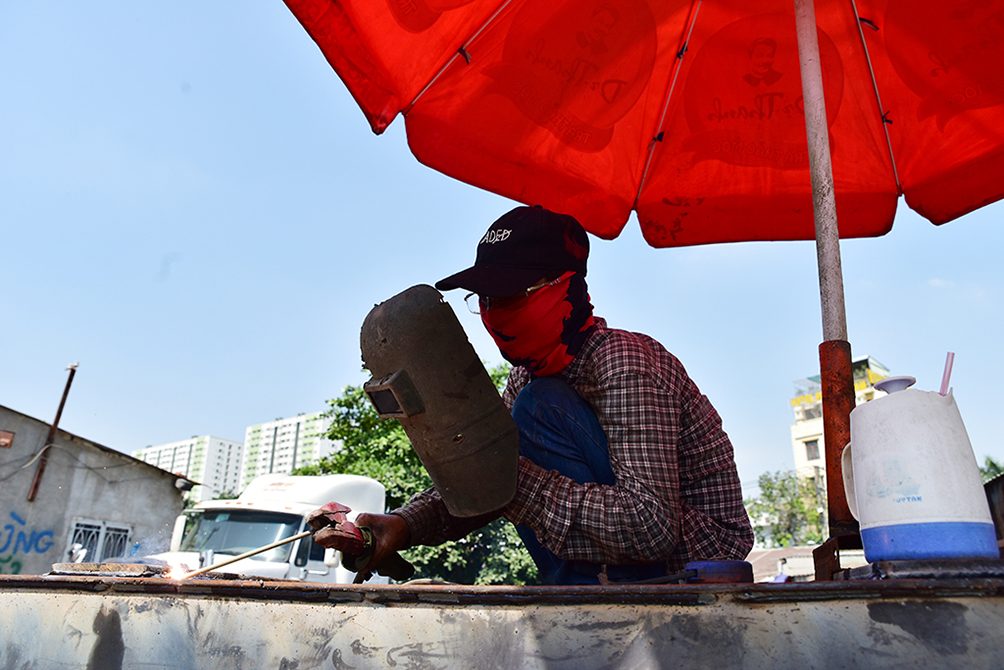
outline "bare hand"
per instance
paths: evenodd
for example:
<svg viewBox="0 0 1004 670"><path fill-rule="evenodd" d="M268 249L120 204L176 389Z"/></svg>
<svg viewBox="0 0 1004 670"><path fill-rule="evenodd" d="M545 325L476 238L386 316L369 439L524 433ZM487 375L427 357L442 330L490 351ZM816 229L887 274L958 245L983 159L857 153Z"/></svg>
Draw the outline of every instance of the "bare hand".
<svg viewBox="0 0 1004 670"><path fill-rule="evenodd" d="M358 515L354 522L356 527L368 527L373 534L374 549L370 560L361 570L371 573L382 560L408 546L410 542L410 528L403 517L393 514L375 514L363 513Z"/></svg>

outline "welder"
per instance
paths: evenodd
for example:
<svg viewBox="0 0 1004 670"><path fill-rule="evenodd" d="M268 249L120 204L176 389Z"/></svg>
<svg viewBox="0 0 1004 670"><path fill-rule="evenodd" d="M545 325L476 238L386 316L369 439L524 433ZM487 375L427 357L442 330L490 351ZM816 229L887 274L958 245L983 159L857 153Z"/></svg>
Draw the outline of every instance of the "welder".
<svg viewBox="0 0 1004 670"><path fill-rule="evenodd" d="M525 205L508 212L492 224L478 244L475 265L436 283L437 290L466 289L468 303L512 366L503 397L519 431L518 480L514 496L500 511L468 518L451 515L436 488L429 488L389 514L361 513L354 523L372 532L373 554L364 570L369 570L401 549L459 539L502 515L514 524L546 584L595 584L639 582L677 573L690 561L744 559L753 545L753 534L743 502L732 446L715 409L690 378L680 361L655 340L642 334L609 328L604 319L594 315L586 284L589 236L573 217Z"/></svg>

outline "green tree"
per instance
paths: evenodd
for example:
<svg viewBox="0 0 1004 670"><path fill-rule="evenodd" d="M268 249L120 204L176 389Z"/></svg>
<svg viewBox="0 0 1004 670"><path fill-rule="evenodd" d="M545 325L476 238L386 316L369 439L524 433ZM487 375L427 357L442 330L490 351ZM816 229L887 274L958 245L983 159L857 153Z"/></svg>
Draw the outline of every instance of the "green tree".
<svg viewBox="0 0 1004 670"><path fill-rule="evenodd" d="M822 542L821 525L820 521L822 504L817 499L817 491L811 479L799 478L794 471L780 471L773 473L764 473L759 478L760 495L745 501L758 542L768 547L782 547Z"/></svg>
<svg viewBox="0 0 1004 670"><path fill-rule="evenodd" d="M387 490L387 511L404 505L414 494L431 487L431 479L411 445L399 421L380 419L361 387L349 386L340 397L328 401L331 409L326 414L334 420L326 437L341 443L338 451L314 465L298 469L294 474L309 475L340 473L364 475L380 481ZM428 578L463 584L539 584L536 567L511 524L501 518L460 540L433 547L419 546L402 553L416 566L415 578ZM488 370L496 387L503 388L510 367L504 364Z"/></svg>
<svg viewBox="0 0 1004 670"><path fill-rule="evenodd" d="M983 481L985 483L998 476L1004 474L1004 466L989 456L986 456L984 465L979 467L980 469Z"/></svg>

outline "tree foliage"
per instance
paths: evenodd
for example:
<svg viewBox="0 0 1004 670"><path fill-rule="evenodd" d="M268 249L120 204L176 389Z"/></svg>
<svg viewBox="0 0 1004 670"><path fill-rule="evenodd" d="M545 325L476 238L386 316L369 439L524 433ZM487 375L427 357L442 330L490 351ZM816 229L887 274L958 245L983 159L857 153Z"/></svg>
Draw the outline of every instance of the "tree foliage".
<svg viewBox="0 0 1004 670"><path fill-rule="evenodd" d="M988 482L998 476L1004 474L1004 465L989 456L986 455L984 465L980 467L982 478L984 483Z"/></svg>
<svg viewBox="0 0 1004 670"><path fill-rule="evenodd" d="M760 496L744 501L753 526L757 541L766 547L781 547L820 543L823 538L821 530L821 504L813 480L799 478L793 470L761 474L758 481Z"/></svg>
<svg viewBox="0 0 1004 670"><path fill-rule="evenodd" d="M339 473L363 475L380 481L386 489L388 511L404 505L411 496L432 486L431 479L411 445L399 421L380 419L361 387L350 386L337 398L329 400L330 409L326 414L334 420L326 437L341 443L340 449L317 464L298 469L294 474L313 475ZM428 578L463 584L539 584L536 567L511 524L501 518L460 540L433 547L415 547L403 553L415 566L415 579ZM504 364L488 370L496 387L501 388L507 378L509 366Z"/></svg>

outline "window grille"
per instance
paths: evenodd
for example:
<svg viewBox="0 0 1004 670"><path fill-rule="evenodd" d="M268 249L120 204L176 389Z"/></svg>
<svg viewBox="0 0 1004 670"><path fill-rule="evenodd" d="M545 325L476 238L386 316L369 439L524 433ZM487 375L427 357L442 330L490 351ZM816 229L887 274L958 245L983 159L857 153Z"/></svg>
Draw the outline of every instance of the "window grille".
<svg viewBox="0 0 1004 670"><path fill-rule="evenodd" d="M101 521L86 520L75 522L67 551L68 560L83 562L100 562L110 558L121 557L125 555L132 529L126 526L120 526Z"/></svg>
<svg viewBox="0 0 1004 670"><path fill-rule="evenodd" d="M75 525L70 545L69 553L81 557L83 561L96 562L100 560L97 556L97 549L99 545L101 530L101 526L85 523L77 523ZM76 559L71 557L71 561Z"/></svg>
<svg viewBox="0 0 1004 670"><path fill-rule="evenodd" d="M130 532L128 528L116 527L106 527L102 551L102 560L109 558L120 557L125 556L125 551L128 544Z"/></svg>

